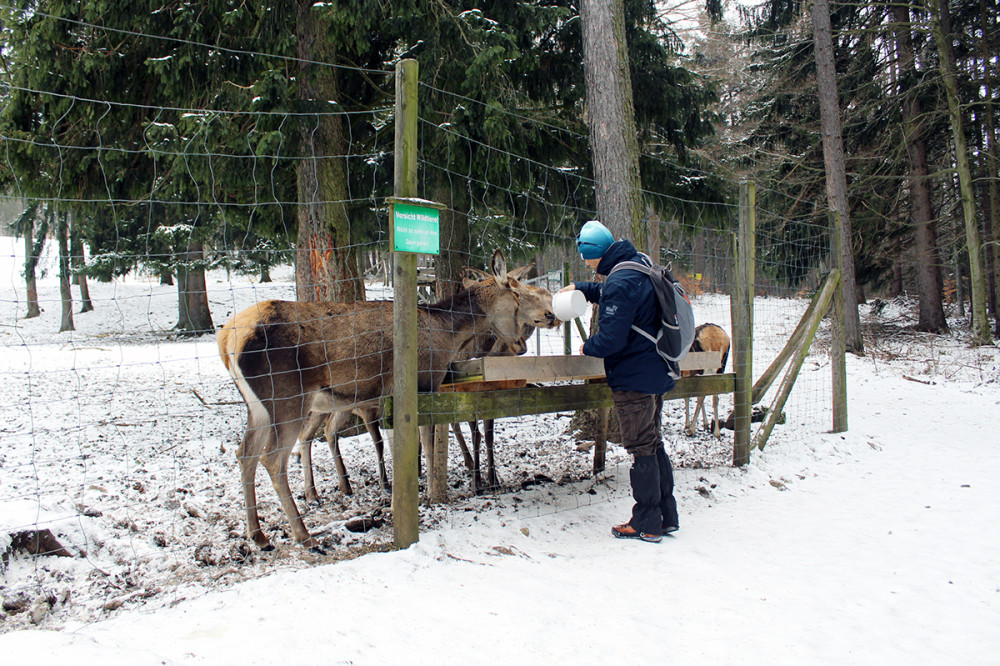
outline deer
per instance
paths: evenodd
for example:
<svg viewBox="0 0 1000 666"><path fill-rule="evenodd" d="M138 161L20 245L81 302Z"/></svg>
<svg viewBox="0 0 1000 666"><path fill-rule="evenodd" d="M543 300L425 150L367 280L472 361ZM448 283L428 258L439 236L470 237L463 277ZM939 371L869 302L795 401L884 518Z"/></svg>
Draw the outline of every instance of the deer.
<svg viewBox="0 0 1000 666"><path fill-rule="evenodd" d="M469 422L474 452L470 455L459 425L453 423L453 429L460 444L468 467L472 473L473 492L478 495L483 491L480 452L481 443L485 443L487 458L487 487L494 488L499 485L494 456L494 419L483 420L483 429L481 433L476 421ZM530 302L551 307L552 294L546 289L535 285L521 284L526 293L522 294L522 302ZM478 282L489 278L488 274L481 270L465 267L463 275L463 285L467 288ZM498 340L490 349L484 350L482 355L495 356L507 356L516 355L514 351ZM526 322L522 331L524 338L529 337L539 325ZM519 279L534 266L534 261L513 271ZM549 328L561 325L561 321L554 319L543 326Z"/></svg>
<svg viewBox="0 0 1000 666"><path fill-rule="evenodd" d="M312 441L322 426L334 458L340 492L350 496L353 491L339 448L339 433L348 423L352 412L341 411L332 413L312 412L298 440L305 481L305 496L307 501L320 501L315 486L311 456ZM561 324L551 312L551 291L519 281L534 266L533 262L506 272L509 278L516 281L514 288L520 300L519 317L522 328L522 337L526 339L538 327L550 328ZM389 484L384 461L384 443L378 423L381 417L378 400L357 405L352 411L363 421L375 447L378 463L380 489L385 492ZM474 483L477 489L481 483L478 473L479 447L478 428L474 428L475 465L460 430L456 430L456 436L462 448L468 467L476 472ZM466 352L469 358L485 355L499 346L506 350L506 345L498 345L494 335L479 339L484 347L470 347ZM482 270L464 267L463 289L473 288L474 282L491 280L493 276ZM495 471L492 454L492 420L487 425L487 447L492 479L495 485Z"/></svg>
<svg viewBox="0 0 1000 666"><path fill-rule="evenodd" d="M263 550L273 548L258 519L255 480L258 462L266 468L296 542L309 549L316 546L298 510L288 483L288 457L310 414L349 411L387 395L393 387L393 306L391 302L330 303L269 300L253 305L234 316L222 328L217 337L221 357L247 406L247 425L237 450L245 505L248 537ZM526 350L519 313L520 303L516 281L508 276L502 251L496 250L492 260L493 278L464 289L443 301L418 307L418 390L435 391L453 361L470 357L469 350L485 346L489 337L498 338L517 352Z"/></svg>
<svg viewBox="0 0 1000 666"><path fill-rule="evenodd" d="M730 348L730 338L720 326L710 323L699 325L695 330L695 337L690 348L690 352L712 351L721 352L720 366L711 374L720 374L724 372ZM703 415L706 430L712 430L714 437L718 439L721 433L718 412L719 395L712 395L714 418L713 426L709 426L704 403L705 396L698 396L693 417L689 414L690 398L685 398L685 433L689 436L694 436L699 412ZM688 370L680 372L682 376L704 375L705 370Z"/></svg>

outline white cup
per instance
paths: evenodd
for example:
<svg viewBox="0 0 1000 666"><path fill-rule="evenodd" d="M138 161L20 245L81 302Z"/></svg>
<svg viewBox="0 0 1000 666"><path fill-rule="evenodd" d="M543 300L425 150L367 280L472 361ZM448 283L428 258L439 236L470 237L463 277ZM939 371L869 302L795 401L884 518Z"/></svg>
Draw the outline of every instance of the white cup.
<svg viewBox="0 0 1000 666"><path fill-rule="evenodd" d="M582 316L587 310L587 302L584 295L580 290L574 290L558 292L553 295L552 302L552 308L553 312L558 319L562 321L567 321Z"/></svg>

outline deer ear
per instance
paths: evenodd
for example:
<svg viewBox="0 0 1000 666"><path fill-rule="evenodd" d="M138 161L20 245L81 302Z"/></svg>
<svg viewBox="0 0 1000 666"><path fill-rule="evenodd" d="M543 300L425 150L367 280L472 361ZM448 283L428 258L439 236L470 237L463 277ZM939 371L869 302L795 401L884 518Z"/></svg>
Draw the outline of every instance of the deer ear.
<svg viewBox="0 0 1000 666"><path fill-rule="evenodd" d="M485 271L465 266L463 269L463 278L473 281L481 281L489 278L490 277Z"/></svg>
<svg viewBox="0 0 1000 666"><path fill-rule="evenodd" d="M508 273L509 276L516 279L521 279L526 274L535 266L535 262L533 261L528 264L511 270Z"/></svg>
<svg viewBox="0 0 1000 666"><path fill-rule="evenodd" d="M491 264L494 273L499 283L507 283L507 270L506 261L501 250L497 249L494 253Z"/></svg>

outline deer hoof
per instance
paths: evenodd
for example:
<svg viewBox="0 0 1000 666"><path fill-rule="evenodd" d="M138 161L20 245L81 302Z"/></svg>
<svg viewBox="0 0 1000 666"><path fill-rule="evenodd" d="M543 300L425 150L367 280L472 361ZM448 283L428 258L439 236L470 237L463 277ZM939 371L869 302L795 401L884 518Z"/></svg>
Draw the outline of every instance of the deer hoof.
<svg viewBox="0 0 1000 666"><path fill-rule="evenodd" d="M268 552L275 550L275 548L263 533L259 533L256 535L254 535L252 539L261 551Z"/></svg>

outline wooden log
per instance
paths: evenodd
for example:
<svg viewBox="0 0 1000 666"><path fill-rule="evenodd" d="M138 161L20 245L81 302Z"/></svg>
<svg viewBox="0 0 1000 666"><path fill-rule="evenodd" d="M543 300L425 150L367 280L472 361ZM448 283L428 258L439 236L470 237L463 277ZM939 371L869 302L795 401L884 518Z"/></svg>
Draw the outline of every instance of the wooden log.
<svg viewBox="0 0 1000 666"><path fill-rule="evenodd" d="M806 333L802 343L793 358L779 388L778 394L754 443L758 449L763 449L776 423L781 416L783 408L791 391L822 319L831 304L835 291L840 291L840 270L834 269L826 280L818 298L818 307L807 324Z"/></svg>
<svg viewBox="0 0 1000 666"><path fill-rule="evenodd" d="M831 346L830 353L832 378L832 432L836 433L848 431L845 319L845 307L843 289L838 289L833 298L831 317ZM834 264L843 276L843 261L840 211L830 211L831 229L831 254L834 259Z"/></svg>
<svg viewBox="0 0 1000 666"><path fill-rule="evenodd" d="M573 352L572 348L571 323L567 321L563 323L564 343L564 355L571 355ZM563 287L568 286L572 281L570 264L567 260L563 266ZM575 320L579 326L579 320L577 317Z"/></svg>
<svg viewBox="0 0 1000 666"><path fill-rule="evenodd" d="M23 552L37 556L53 555L60 557L74 557L71 553L58 541L49 529L41 529L37 530L28 530L10 533L10 543L7 550L3 554L5 564L10 553Z"/></svg>
<svg viewBox="0 0 1000 666"><path fill-rule="evenodd" d="M419 436L417 428L417 313L416 254L394 251L394 381L393 394L400 417L393 427L392 453L393 463L392 508L394 541L396 548L405 548L418 541L419 505L418 471L419 467ZM396 104L394 193L398 197L413 197L417 195L417 102L418 65L416 60L405 59L396 64Z"/></svg>
<svg viewBox="0 0 1000 666"><path fill-rule="evenodd" d="M792 355L800 346L807 329L808 322L811 321L818 304L820 296L823 290L823 284L816 293L783 349L755 383L752 390L752 403L757 405L778 377Z"/></svg>
<svg viewBox="0 0 1000 666"><path fill-rule="evenodd" d="M490 419L584 409L609 408L613 406L611 391L605 383L541 387L475 392L422 393L417 396L418 423L422 426L480 419ZM664 396L664 400L732 393L734 385L734 374L723 374L680 378L675 384L675 388ZM393 398L387 397L383 399L384 428L392 428L394 420Z"/></svg>
<svg viewBox="0 0 1000 666"><path fill-rule="evenodd" d="M740 183L739 204L739 224L738 233L734 240L735 285L731 299L731 313L733 332L732 344L733 364L735 375L734 398L734 439L733 466L743 466L749 462L751 444L752 374L753 312L755 257L755 183L745 181Z"/></svg>
<svg viewBox="0 0 1000 666"><path fill-rule="evenodd" d="M449 433L450 423L433 425L433 446L428 465L428 486L427 499L430 504L447 502L448 485L447 487Z"/></svg>

